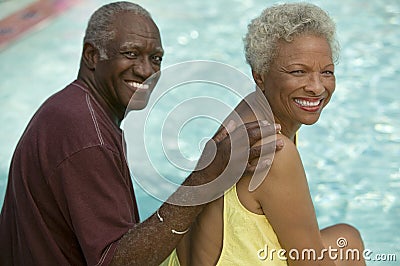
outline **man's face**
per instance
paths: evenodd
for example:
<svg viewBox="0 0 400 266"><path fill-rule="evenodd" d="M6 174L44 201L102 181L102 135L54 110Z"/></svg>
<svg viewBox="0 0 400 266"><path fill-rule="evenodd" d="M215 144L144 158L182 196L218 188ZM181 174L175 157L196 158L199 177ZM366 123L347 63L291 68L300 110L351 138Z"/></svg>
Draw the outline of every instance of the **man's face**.
<svg viewBox="0 0 400 266"><path fill-rule="evenodd" d="M108 59L98 61L95 68L94 74L97 88L107 103L118 116L123 116L131 98L134 95L130 105L131 109L141 109L145 107L152 89L155 85L157 78L155 74L152 78L154 83L146 82L146 85L141 85L144 81L160 70L161 63L163 52L159 31L156 25L151 19L141 15L125 12L118 17L114 25L116 33L114 39L110 41L107 47L107 55Z"/></svg>

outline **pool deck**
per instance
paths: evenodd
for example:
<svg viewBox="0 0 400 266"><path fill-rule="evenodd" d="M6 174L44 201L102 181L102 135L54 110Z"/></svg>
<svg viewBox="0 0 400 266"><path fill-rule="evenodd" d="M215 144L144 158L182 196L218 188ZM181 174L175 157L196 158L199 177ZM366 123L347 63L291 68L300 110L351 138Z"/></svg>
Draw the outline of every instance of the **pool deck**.
<svg viewBox="0 0 400 266"><path fill-rule="evenodd" d="M20 3L21 7L17 10L7 15L2 19L0 21L0 50L2 50L12 43L15 40L31 31L36 30L42 27L53 18L65 11L70 7L79 2L81 0L39 0L25 3L25 5ZM8 3L6 1L0 2L0 7Z"/></svg>

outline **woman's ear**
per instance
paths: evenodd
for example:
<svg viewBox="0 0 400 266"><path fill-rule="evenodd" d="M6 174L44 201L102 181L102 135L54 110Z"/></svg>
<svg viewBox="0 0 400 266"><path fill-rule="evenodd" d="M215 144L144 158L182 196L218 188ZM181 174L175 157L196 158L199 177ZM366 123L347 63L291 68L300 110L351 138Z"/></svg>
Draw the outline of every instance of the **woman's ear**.
<svg viewBox="0 0 400 266"><path fill-rule="evenodd" d="M83 52L82 57L83 61L89 70L94 70L99 59L99 54L98 49L93 46L93 45L89 43L85 43L83 48Z"/></svg>
<svg viewBox="0 0 400 266"><path fill-rule="evenodd" d="M263 84L264 83L262 75L259 74L254 71L252 71L252 75L254 80L256 83L256 84L260 90L264 93L265 90Z"/></svg>

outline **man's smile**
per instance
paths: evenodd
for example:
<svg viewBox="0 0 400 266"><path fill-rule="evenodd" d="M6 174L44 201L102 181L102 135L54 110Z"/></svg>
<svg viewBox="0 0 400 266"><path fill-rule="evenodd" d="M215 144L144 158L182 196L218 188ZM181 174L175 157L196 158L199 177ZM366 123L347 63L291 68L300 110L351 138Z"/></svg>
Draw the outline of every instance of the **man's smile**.
<svg viewBox="0 0 400 266"><path fill-rule="evenodd" d="M149 84L143 84L138 82L132 81L125 81L128 85L130 87L135 91L138 89L144 89L146 90L150 88Z"/></svg>

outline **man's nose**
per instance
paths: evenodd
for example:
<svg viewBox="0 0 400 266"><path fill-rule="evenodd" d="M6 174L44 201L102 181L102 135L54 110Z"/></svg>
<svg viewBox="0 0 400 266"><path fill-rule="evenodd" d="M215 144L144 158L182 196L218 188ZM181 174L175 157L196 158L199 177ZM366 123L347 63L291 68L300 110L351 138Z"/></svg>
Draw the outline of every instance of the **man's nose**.
<svg viewBox="0 0 400 266"><path fill-rule="evenodd" d="M149 58L143 58L134 68L135 75L140 76L143 80L144 81L156 72L152 63Z"/></svg>
<svg viewBox="0 0 400 266"><path fill-rule="evenodd" d="M321 95L325 90L325 88L322 81L321 80L321 74L316 72L314 72L310 74L309 79L306 86L305 87L305 91L313 94L314 95Z"/></svg>

